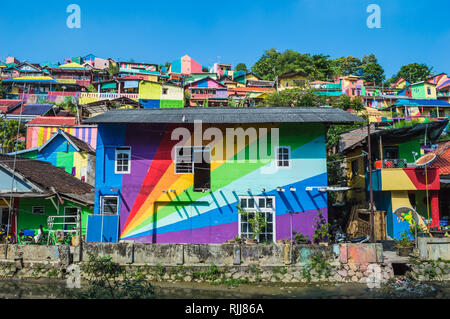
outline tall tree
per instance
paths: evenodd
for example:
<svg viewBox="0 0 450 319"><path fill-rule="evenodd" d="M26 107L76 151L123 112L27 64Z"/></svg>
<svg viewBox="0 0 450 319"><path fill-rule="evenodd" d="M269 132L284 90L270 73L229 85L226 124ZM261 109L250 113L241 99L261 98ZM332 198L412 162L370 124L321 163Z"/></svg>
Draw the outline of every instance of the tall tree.
<svg viewBox="0 0 450 319"><path fill-rule="evenodd" d="M322 54L318 54L320 55L313 55L311 58L314 68L314 73L312 77L313 80L328 81L332 80L333 76L335 75L334 72L332 65L332 60L330 60L328 55L326 56Z"/></svg>
<svg viewBox="0 0 450 319"><path fill-rule="evenodd" d="M371 62L366 64L363 66L363 79L368 82L373 82L378 85L381 85L384 81L385 79L384 70L381 65L375 62Z"/></svg>
<svg viewBox="0 0 450 319"><path fill-rule="evenodd" d="M393 82L397 81L399 78L403 78L410 83L414 83L422 81L431 76L433 72L433 67L430 67L425 64L414 63L402 66L400 70L390 81Z"/></svg>
<svg viewBox="0 0 450 319"><path fill-rule="evenodd" d="M276 49L272 48L272 49L266 51L254 65L251 70L265 80L274 80L278 74L277 67L280 67L277 65L277 61L280 54Z"/></svg>
<svg viewBox="0 0 450 319"><path fill-rule="evenodd" d="M247 67L246 64L242 63L239 63L235 68L235 71L246 71L247 73L248 69Z"/></svg>
<svg viewBox="0 0 450 319"><path fill-rule="evenodd" d="M0 99L1 99L5 98L6 92L6 90L2 83L2 81L0 81Z"/></svg>
<svg viewBox="0 0 450 319"><path fill-rule="evenodd" d="M334 60L333 61L333 66L337 75L356 75L361 76L362 74L362 68L363 64L361 60L358 58L351 56L347 56L349 57L341 57Z"/></svg>

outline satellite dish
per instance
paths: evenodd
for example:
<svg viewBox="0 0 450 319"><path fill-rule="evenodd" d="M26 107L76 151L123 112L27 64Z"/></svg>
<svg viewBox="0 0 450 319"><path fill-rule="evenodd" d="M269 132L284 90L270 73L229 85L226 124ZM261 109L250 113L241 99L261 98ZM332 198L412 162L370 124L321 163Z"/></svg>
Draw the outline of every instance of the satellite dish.
<svg viewBox="0 0 450 319"><path fill-rule="evenodd" d="M421 157L415 162L416 166L423 167L428 165L432 163L436 158L436 154L429 153Z"/></svg>

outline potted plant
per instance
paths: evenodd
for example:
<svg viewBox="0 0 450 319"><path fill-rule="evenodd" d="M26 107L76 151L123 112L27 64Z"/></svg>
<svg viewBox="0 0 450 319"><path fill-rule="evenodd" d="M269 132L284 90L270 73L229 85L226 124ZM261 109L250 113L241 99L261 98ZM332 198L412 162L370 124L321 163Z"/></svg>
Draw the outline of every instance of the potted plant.
<svg viewBox="0 0 450 319"><path fill-rule="evenodd" d="M414 247L414 243L413 242L410 238L410 233L406 230L401 233L401 236L399 240L396 240L396 244L397 252L398 255L404 257L408 257L412 252Z"/></svg>

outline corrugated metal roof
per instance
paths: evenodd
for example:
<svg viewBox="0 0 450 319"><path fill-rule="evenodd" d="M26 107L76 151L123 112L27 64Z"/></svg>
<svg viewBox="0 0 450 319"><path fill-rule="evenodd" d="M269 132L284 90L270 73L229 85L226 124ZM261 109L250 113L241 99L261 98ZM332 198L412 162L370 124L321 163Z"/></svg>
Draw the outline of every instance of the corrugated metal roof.
<svg viewBox="0 0 450 319"><path fill-rule="evenodd" d="M91 124L96 123L191 123L197 120L207 123L284 123L290 122L293 123L318 122L341 123L349 123L363 121L363 119L340 109L330 108L308 107L267 107L245 108L199 108L193 107L191 108L174 109L169 108L165 109L127 109L113 110L86 120L83 123Z"/></svg>
<svg viewBox="0 0 450 319"><path fill-rule="evenodd" d="M396 106L433 106L446 107L450 107L450 103L447 102L442 100L436 100L416 99L408 99L410 100L404 99L400 99L393 105Z"/></svg>
<svg viewBox="0 0 450 319"><path fill-rule="evenodd" d="M53 108L53 104L28 104L23 107L24 108L17 107L13 110L8 112L8 114L12 114L17 115L21 113L23 115L45 115L49 110Z"/></svg>
<svg viewBox="0 0 450 319"><path fill-rule="evenodd" d="M41 116L43 117L39 116L26 124L31 125L44 125L63 126L63 125L70 126L75 126L76 124L76 118L74 117L67 117Z"/></svg>

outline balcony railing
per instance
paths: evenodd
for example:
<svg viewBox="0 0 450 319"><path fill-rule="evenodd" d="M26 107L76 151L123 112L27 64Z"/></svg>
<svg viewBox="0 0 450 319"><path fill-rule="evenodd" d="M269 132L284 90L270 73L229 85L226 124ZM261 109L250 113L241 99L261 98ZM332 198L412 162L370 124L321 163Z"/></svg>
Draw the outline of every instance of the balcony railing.
<svg viewBox="0 0 450 319"><path fill-rule="evenodd" d="M382 168L407 168L407 160L405 159L385 159L384 161L383 159L383 164Z"/></svg>
<svg viewBox="0 0 450 319"><path fill-rule="evenodd" d="M122 97L125 97L131 99L139 99L139 94L121 93L81 93L81 98L93 98L98 100L115 99Z"/></svg>

